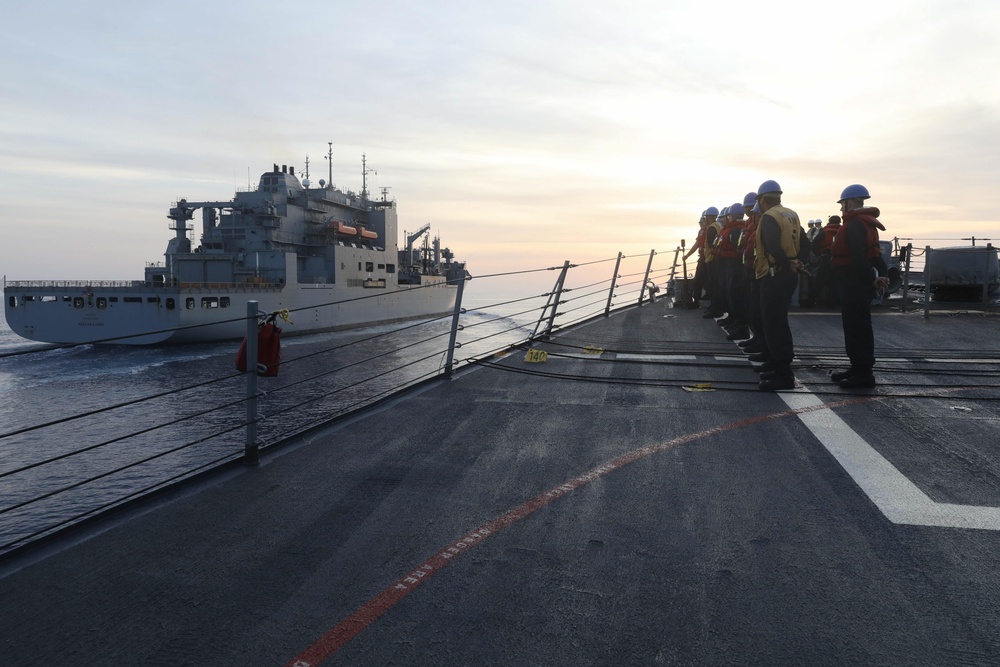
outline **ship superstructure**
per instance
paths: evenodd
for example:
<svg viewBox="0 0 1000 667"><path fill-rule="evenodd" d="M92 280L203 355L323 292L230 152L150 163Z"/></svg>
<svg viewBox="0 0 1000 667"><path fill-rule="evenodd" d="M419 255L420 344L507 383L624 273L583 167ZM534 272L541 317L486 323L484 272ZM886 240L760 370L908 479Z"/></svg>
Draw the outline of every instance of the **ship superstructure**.
<svg viewBox="0 0 1000 667"><path fill-rule="evenodd" d="M14 332L28 339L56 343L103 342L145 344L238 338L245 333L246 301L257 300L261 311L290 309L293 323L283 325L287 335L333 330L446 313L455 305L456 282L465 276L464 263L458 263L437 238L414 251L414 242L429 231L429 224L408 237L405 250L397 248L397 207L384 188L381 199L371 200L367 188L367 165L362 161L363 187L360 194L342 191L322 179L312 188L308 176L300 180L293 167L276 165L261 175L257 187L236 193L232 201L177 201L167 214L175 236L169 240L163 262L147 266L142 281L13 281L4 283L6 320ZM202 226L201 245L192 248L190 223L200 209Z"/></svg>

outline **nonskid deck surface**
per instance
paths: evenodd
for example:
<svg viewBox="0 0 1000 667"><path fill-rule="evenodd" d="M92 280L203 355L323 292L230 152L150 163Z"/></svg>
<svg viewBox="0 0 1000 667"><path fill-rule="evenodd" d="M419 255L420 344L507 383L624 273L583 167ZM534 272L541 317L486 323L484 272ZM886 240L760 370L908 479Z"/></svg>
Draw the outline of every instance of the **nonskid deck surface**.
<svg viewBox="0 0 1000 667"><path fill-rule="evenodd" d="M674 310L661 300L556 336L543 346L547 361L527 364L523 351L400 400L264 461L261 467L238 472L29 563L8 563L0 585L0 653L4 665L65 664L313 665L996 664L1000 654L1000 494L997 369L998 323L994 317L875 314L880 387L851 394L829 383L827 372L843 363L840 317L833 313L793 314L800 390L775 394L756 390L757 377L719 327L696 311Z"/></svg>

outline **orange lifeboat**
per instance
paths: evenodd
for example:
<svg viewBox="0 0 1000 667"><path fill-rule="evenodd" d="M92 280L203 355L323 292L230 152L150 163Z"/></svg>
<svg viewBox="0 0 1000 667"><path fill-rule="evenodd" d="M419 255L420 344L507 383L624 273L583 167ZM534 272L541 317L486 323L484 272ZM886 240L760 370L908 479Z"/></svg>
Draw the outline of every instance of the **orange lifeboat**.
<svg viewBox="0 0 1000 667"><path fill-rule="evenodd" d="M330 227L335 233L352 236L357 236L358 232L357 228L348 226L340 222L331 222Z"/></svg>
<svg viewBox="0 0 1000 667"><path fill-rule="evenodd" d="M361 228L360 232L360 236L365 239L372 240L377 239L378 237L377 233L373 231Z"/></svg>

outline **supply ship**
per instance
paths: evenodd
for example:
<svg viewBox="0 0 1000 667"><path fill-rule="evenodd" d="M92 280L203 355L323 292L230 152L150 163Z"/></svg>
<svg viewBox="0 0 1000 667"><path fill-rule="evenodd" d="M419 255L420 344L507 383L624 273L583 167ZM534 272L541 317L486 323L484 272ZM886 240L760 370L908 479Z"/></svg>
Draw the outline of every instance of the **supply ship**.
<svg viewBox="0 0 1000 667"><path fill-rule="evenodd" d="M317 189L309 182L307 157L305 177L300 181L293 166L281 165L261 175L257 187L237 192L231 201L177 201L167 214L175 236L168 241L164 262L146 266L143 281L5 281L4 288L6 320L13 331L26 339L61 344L102 343L148 345L242 338L246 330L246 301L257 300L260 312L290 310L290 322L282 325L286 336L388 323L447 313L454 308L458 282L465 277L465 268L437 238L429 239L429 223L407 236L402 250L397 243L397 206L383 188L381 199L370 200L366 182L369 170L363 156L361 194L335 188L331 181L319 180ZM190 221L200 208L203 226L200 246L192 248Z"/></svg>

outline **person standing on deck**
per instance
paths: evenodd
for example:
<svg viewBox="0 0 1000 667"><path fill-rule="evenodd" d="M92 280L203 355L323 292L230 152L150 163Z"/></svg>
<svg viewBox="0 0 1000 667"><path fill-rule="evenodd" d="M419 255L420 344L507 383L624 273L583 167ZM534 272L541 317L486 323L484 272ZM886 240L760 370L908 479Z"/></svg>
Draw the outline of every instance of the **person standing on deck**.
<svg viewBox="0 0 1000 667"><path fill-rule="evenodd" d="M727 332L727 340L744 340L750 338L748 317L745 300L742 259L739 247L739 239L745 227L744 216L744 206L740 201L728 207L727 220L718 236L716 261L719 265L722 273L719 283L726 293L726 308L729 314L718 322Z"/></svg>
<svg viewBox="0 0 1000 667"><path fill-rule="evenodd" d="M832 277L831 258L831 249L833 240L841 228L841 218L837 215L831 215L827 224L822 228L821 233L814 240L812 244L813 253L819 258L819 265L817 271L817 281L818 285L817 296L823 305L830 307L837 302L835 285Z"/></svg>
<svg viewBox="0 0 1000 667"><path fill-rule="evenodd" d="M695 274L691 284L691 293L692 299L688 306L690 308L698 308L706 285L706 277L704 259L705 238L707 231L707 222L706 215L711 209L704 211L699 221L699 229L694 243L684 256L685 261L695 252L698 252L698 257L696 265Z"/></svg>
<svg viewBox="0 0 1000 667"><path fill-rule="evenodd" d="M760 215L760 209L756 202L756 191L748 193L744 199L744 208L748 221L740 238L739 245L741 250L744 275L746 311L750 330L752 334L751 338L740 342L739 346L748 354L757 354L763 352L762 341L762 323L760 311L759 283L755 275L755 262L756 232Z"/></svg>
<svg viewBox="0 0 1000 667"><path fill-rule="evenodd" d="M718 220L719 212L716 207L710 207L705 214L706 222L704 246L704 262L707 287L710 304L703 316L705 318L721 317L725 311L721 310L725 296L720 294L717 285L717 267L715 263L715 242L721 226Z"/></svg>
<svg viewBox="0 0 1000 667"><path fill-rule="evenodd" d="M831 374L832 380L845 388L872 388L877 384L872 371L875 363L874 342L870 306L877 290L888 288L887 268L881 254L878 231L886 229L878 219L880 212L877 207L865 207L864 202L871 195L863 185L853 184L844 189L838 202L841 206L843 225L834 238L831 248L831 264L838 287L846 352L850 363L849 369Z"/></svg>
<svg viewBox="0 0 1000 667"><path fill-rule="evenodd" d="M788 320L788 313L791 300L798 283L798 274L805 269L798 257L801 247L801 226L796 212L781 205L782 190L777 182L768 180L758 188L757 199L761 212L756 238L755 277L759 280L763 353L749 356L751 360L764 362L757 370L761 371L760 389L770 391L795 388L795 379L791 370L793 355L793 340Z"/></svg>

